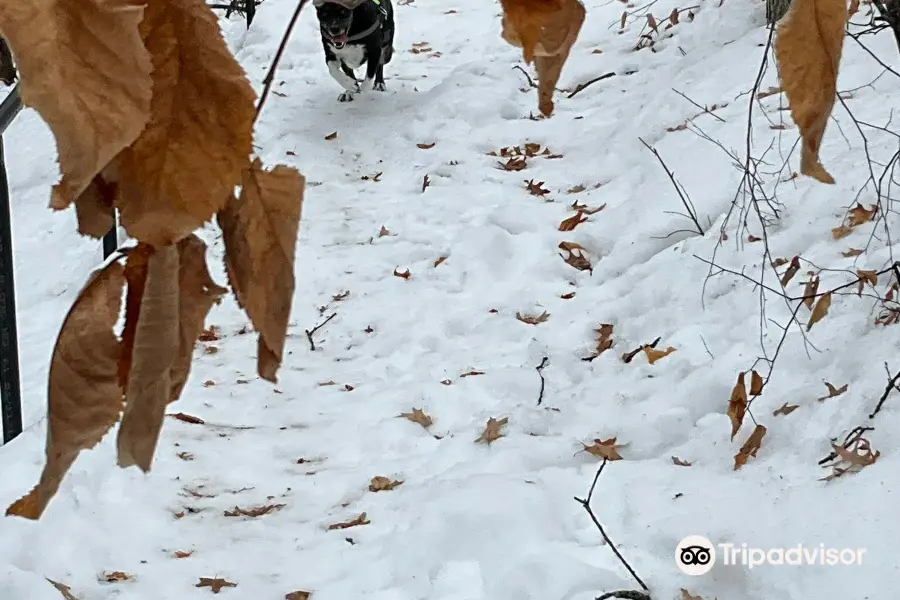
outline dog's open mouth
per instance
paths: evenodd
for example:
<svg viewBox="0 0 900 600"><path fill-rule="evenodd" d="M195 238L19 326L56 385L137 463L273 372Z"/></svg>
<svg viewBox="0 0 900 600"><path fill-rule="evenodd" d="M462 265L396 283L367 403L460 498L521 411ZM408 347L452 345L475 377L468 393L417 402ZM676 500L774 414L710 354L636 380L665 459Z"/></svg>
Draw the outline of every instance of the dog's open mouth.
<svg viewBox="0 0 900 600"><path fill-rule="evenodd" d="M344 46L349 40L349 35L345 32L340 34L335 35L331 35L331 41L336 47L340 48Z"/></svg>

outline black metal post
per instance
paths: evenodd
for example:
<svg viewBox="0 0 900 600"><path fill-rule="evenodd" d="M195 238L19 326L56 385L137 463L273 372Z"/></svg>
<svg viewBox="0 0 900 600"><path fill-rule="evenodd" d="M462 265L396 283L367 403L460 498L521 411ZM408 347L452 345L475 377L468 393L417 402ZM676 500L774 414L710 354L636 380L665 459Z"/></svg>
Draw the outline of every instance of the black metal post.
<svg viewBox="0 0 900 600"><path fill-rule="evenodd" d="M256 5L256 0L245 0L245 12L246 16L247 28L249 28L255 15Z"/></svg>
<svg viewBox="0 0 900 600"><path fill-rule="evenodd" d="M2 132L0 132L0 404L2 404L2 414L3 444L8 443L22 432L23 425L22 418L15 294L14 269L9 190L3 153Z"/></svg>

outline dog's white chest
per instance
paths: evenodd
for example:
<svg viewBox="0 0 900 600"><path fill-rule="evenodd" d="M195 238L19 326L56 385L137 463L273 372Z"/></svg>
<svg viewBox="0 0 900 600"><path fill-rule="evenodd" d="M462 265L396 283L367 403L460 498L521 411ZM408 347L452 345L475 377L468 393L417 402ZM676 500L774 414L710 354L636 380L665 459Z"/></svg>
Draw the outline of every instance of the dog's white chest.
<svg viewBox="0 0 900 600"><path fill-rule="evenodd" d="M355 69L361 66L365 59L365 46L358 44L348 44L339 49L332 45L331 49L335 56L350 68Z"/></svg>

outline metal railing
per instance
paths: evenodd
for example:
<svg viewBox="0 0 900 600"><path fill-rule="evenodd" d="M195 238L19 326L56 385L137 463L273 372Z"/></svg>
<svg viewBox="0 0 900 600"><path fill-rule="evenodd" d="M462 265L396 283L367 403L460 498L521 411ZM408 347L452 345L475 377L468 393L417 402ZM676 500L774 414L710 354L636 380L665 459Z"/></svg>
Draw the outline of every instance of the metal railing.
<svg viewBox="0 0 900 600"><path fill-rule="evenodd" d="M0 104L0 421L4 445L19 435L23 429L15 289L12 229L11 224L12 214L7 173L4 159L3 136L23 107L16 85ZM114 225L103 239L103 254L106 259L117 249L117 229L114 218Z"/></svg>

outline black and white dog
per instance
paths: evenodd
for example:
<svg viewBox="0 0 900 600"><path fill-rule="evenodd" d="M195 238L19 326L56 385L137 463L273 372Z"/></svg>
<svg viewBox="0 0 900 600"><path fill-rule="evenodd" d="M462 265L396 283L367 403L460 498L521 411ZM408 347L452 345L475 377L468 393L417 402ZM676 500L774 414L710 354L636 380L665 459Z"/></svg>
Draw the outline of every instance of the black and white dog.
<svg viewBox="0 0 900 600"><path fill-rule="evenodd" d="M390 0L313 0L320 26L326 63L331 75L345 90L337 99L343 102L352 101L355 94L372 90L385 91L384 66L390 62L393 54L394 22L393 8ZM366 63L366 75L362 82L358 81L353 70Z"/></svg>

